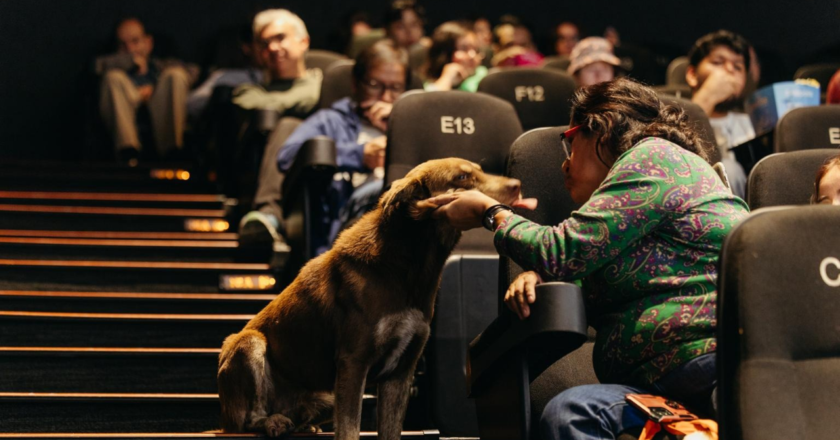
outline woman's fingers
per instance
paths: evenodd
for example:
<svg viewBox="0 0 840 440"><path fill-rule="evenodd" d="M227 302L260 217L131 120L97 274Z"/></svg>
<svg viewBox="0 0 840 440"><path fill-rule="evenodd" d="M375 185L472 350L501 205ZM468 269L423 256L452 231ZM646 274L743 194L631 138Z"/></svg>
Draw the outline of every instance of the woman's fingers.
<svg viewBox="0 0 840 440"><path fill-rule="evenodd" d="M505 297L505 302L508 308L516 314L519 319L523 319L522 312L520 308L520 305L516 298L516 292L513 283L508 290Z"/></svg>

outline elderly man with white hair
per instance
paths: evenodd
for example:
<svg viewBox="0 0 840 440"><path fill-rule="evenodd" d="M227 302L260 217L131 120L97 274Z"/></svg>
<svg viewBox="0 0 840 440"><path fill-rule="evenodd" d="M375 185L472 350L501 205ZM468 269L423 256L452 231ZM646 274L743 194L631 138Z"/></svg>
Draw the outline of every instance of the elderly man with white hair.
<svg viewBox="0 0 840 440"><path fill-rule="evenodd" d="M244 109L274 110L285 116L305 117L313 111L318 102L322 77L320 70L314 69L306 70L304 56L309 47L310 39L305 25L299 17L290 11L282 9L269 9L256 14L253 22L254 42L257 56L265 70L262 84L246 84L237 88L234 93L234 103Z"/></svg>

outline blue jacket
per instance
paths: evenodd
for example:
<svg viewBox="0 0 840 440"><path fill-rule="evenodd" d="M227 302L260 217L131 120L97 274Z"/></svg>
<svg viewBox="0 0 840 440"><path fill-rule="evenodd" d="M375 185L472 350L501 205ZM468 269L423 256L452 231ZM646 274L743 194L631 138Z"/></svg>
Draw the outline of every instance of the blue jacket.
<svg viewBox="0 0 840 440"><path fill-rule="evenodd" d="M363 157L364 145L357 143L362 121L355 111L356 104L348 97L335 102L329 109L321 109L305 120L288 138L278 154L277 165L280 171L286 173L291 167L300 148L306 141L319 135L327 136L335 141L337 152L337 163L340 171L359 172L368 172L363 165Z"/></svg>

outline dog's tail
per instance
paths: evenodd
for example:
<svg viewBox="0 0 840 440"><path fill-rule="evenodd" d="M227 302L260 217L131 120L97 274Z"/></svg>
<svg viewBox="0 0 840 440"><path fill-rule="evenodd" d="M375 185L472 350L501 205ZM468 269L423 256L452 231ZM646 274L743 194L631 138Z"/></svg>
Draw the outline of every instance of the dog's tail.
<svg viewBox="0 0 840 440"><path fill-rule="evenodd" d="M264 412L265 408L255 408L254 405L267 405L266 386L266 381L271 379L266 376L265 359L267 342L263 334L253 330L244 330L226 338L221 349L217 379L221 410L221 427L224 432L243 432L245 428L245 422L251 412Z"/></svg>

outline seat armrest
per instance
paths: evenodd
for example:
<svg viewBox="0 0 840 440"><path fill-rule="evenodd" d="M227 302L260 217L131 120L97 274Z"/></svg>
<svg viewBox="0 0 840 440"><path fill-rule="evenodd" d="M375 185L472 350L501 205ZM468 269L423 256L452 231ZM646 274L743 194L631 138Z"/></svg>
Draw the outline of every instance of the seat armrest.
<svg viewBox="0 0 840 440"><path fill-rule="evenodd" d="M481 394L496 366L509 354L523 349L526 353L530 380L532 380L557 360L578 348L587 340L587 324L581 288L573 284L561 282L553 282L536 285L537 302L530 307L531 314L526 320L519 320L512 314L504 314L498 318L470 343L467 362L467 378L470 396L475 397Z"/></svg>
<svg viewBox="0 0 840 440"><path fill-rule="evenodd" d="M338 168L335 141L325 136L318 136L305 142L299 150L291 167L287 173L283 182L281 192L284 213L292 208L288 205L294 201L295 195L300 193L303 187L312 184L325 187L331 181Z"/></svg>

